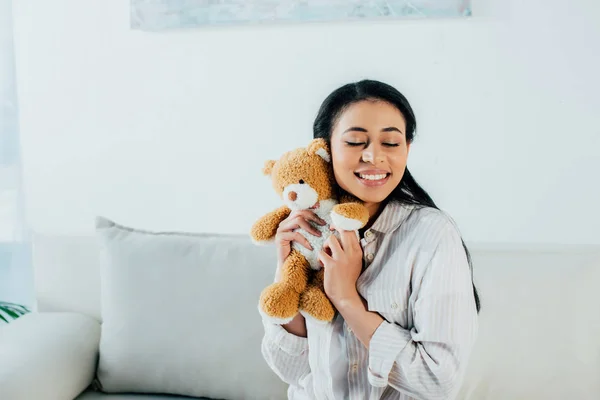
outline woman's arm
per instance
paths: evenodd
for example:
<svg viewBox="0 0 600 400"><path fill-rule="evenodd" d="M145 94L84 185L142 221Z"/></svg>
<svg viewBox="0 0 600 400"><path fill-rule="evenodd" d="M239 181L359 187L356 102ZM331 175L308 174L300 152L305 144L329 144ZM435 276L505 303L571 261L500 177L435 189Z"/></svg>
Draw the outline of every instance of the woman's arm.
<svg viewBox="0 0 600 400"><path fill-rule="evenodd" d="M285 382L291 385L302 386L303 381L310 375L310 370L308 358L308 344L306 323L304 318L299 312L290 322L284 325L279 325L263 320L265 332L261 346L263 357L271 369ZM310 244L307 239L294 230L300 226L309 231L315 227L310 226L308 220L322 225L326 223L310 210L292 212L286 220L279 224L275 238L278 263L275 274L274 282L279 282L282 278L282 267L286 259L290 254L293 241L297 241L301 244L310 249Z"/></svg>
<svg viewBox="0 0 600 400"><path fill-rule="evenodd" d="M422 265L416 265L413 274L413 289L417 299L414 308L414 328L409 331L397 325L384 320L377 313L369 312L359 296L341 305L340 312L354 333L369 350L369 380L372 385L383 387L389 385L400 391L418 398L446 399L459 389L469 356L477 334L478 324L470 271L458 232L448 224L429 262Z"/></svg>
<svg viewBox="0 0 600 400"><path fill-rule="evenodd" d="M378 313L368 311L366 301L356 292L356 296L350 299L342 301L338 305L338 310L357 337L368 350L368 348L372 337L384 320Z"/></svg>
<svg viewBox="0 0 600 400"><path fill-rule="evenodd" d="M285 330L291 334L299 337L306 338L307 336L307 331L305 318L299 313L287 324L282 325Z"/></svg>
<svg viewBox="0 0 600 400"><path fill-rule="evenodd" d="M306 335L306 327L304 317L298 314L291 322L283 326L270 323L263 320L265 331L262 343L262 354L269 367L285 382L290 385L297 386L302 386L302 381L310 374L310 370L308 358L308 343Z"/></svg>
<svg viewBox="0 0 600 400"><path fill-rule="evenodd" d="M308 358L308 350L307 331L305 318L299 313L289 323L282 325L277 325L263 320L265 332L262 344L262 353L265 360L269 366L282 380L290 385L295 385L300 386L302 381L310 374L310 370ZM275 276L276 283L281 279L280 261Z"/></svg>

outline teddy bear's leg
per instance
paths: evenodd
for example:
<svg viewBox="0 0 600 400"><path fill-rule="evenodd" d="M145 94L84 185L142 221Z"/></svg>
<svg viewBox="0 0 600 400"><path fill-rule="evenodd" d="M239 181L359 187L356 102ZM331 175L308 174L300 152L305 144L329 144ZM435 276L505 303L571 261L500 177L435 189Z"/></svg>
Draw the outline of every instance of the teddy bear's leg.
<svg viewBox="0 0 600 400"><path fill-rule="evenodd" d="M308 278L309 263L303 255L296 250L292 250L290 254L282 265L281 278L279 282L274 283L263 290L260 297L259 309L264 318L278 324L284 324L290 322L298 313L299 309L300 293L306 289Z"/></svg>
<svg viewBox="0 0 600 400"><path fill-rule="evenodd" d="M335 206L334 207L331 214L333 225L337 228L349 231L357 230L366 225L369 219L369 213L365 206L359 203L342 203Z"/></svg>
<svg viewBox="0 0 600 400"><path fill-rule="evenodd" d="M305 318L310 319L314 322L319 323L325 323L333 321L335 310L332 304L325 294L323 284L324 268L315 273L306 289L300 296L300 312Z"/></svg>

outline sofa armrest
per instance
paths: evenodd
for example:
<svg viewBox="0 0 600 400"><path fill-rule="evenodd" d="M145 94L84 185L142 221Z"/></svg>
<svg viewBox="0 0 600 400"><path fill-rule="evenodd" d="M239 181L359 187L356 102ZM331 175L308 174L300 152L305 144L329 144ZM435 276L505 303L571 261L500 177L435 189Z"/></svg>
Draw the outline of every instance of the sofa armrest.
<svg viewBox="0 0 600 400"><path fill-rule="evenodd" d="M71 400L78 396L94 379L97 364L100 334L100 324L97 320L82 314L66 312L28 313L6 325L0 326L0 399L23 400L37 399L60 400Z"/></svg>

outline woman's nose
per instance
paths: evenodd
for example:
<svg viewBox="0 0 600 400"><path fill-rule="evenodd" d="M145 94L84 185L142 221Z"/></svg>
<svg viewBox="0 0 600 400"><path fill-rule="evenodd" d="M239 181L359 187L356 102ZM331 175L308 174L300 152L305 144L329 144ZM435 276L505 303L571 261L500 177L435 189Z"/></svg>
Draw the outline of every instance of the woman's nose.
<svg viewBox="0 0 600 400"><path fill-rule="evenodd" d="M371 145L365 149L362 154L362 159L364 162L368 162L374 164L383 161L381 152L377 149L376 150L374 145Z"/></svg>

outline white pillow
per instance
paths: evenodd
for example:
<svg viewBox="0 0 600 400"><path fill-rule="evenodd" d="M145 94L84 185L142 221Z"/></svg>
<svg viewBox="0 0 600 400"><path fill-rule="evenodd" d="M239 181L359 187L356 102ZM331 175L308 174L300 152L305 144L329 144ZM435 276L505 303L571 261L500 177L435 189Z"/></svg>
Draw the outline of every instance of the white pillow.
<svg viewBox="0 0 600 400"><path fill-rule="evenodd" d="M285 398L286 386L268 367L262 357L260 347L263 329L257 306L261 290L272 282L276 260L274 248L255 246L248 236L148 232L120 226L105 218L97 217L96 232L101 244L102 310L102 323L98 373L99 386L103 392L161 393L227 399L266 399Z"/></svg>

